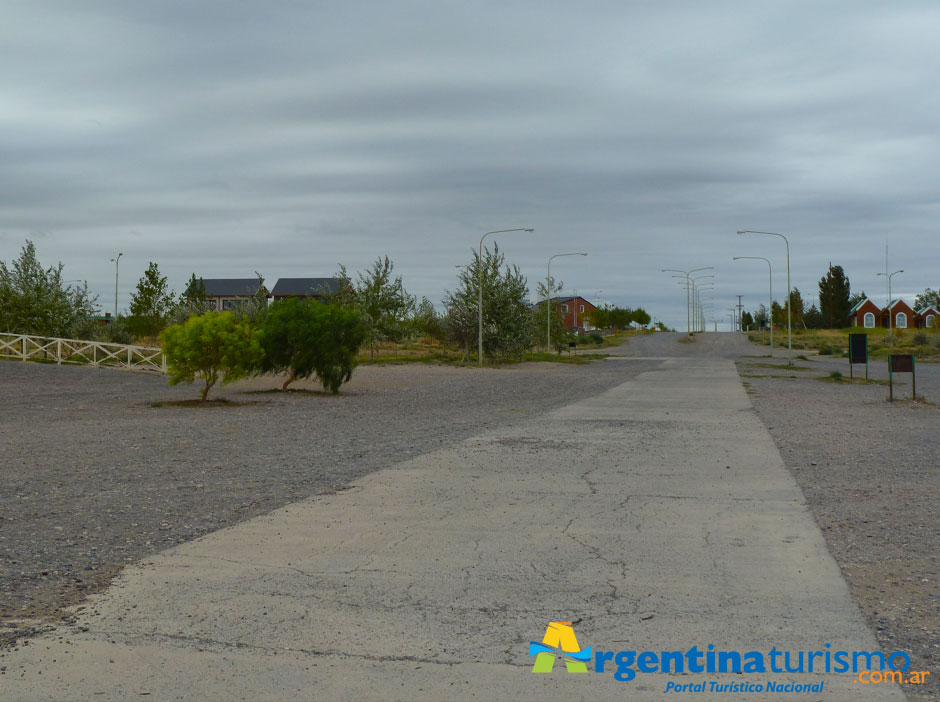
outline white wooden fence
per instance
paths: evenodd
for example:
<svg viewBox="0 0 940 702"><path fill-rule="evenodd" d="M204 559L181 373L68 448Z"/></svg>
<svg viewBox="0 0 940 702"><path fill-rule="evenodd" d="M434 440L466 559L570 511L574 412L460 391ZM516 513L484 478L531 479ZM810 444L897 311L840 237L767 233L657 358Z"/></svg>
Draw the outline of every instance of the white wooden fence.
<svg viewBox="0 0 940 702"><path fill-rule="evenodd" d="M29 360L54 362L58 364L69 363L120 368L129 370L167 373L166 359L160 348L92 341L45 337L6 333L0 333L0 357L14 358L25 361Z"/></svg>

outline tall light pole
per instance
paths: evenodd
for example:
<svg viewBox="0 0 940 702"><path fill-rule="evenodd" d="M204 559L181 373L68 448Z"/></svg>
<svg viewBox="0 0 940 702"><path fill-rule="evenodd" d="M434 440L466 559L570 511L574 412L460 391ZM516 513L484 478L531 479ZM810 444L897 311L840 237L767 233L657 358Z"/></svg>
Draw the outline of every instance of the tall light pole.
<svg viewBox="0 0 940 702"><path fill-rule="evenodd" d="M704 283L699 286L696 281L706 278L715 278L715 275L703 275L690 278L692 284L693 300L696 305L695 311L695 315L700 319L697 299L699 298L698 291L701 286L706 286L712 283ZM695 329L698 332L698 325L696 322Z"/></svg>
<svg viewBox="0 0 940 702"><path fill-rule="evenodd" d="M713 270L714 267L709 266L700 268L688 270L670 269L661 269L661 272L674 272L683 274L686 278L687 300L687 333L691 335L690 304L690 282L689 278L690 274L696 272L704 270Z"/></svg>
<svg viewBox="0 0 940 702"><path fill-rule="evenodd" d="M891 305L892 301L891 296L891 278L896 274L905 272L901 269L889 274L885 273L877 273L878 276L887 276L888 286L888 301L887 305L889 326L888 324L889 332L892 328L892 316Z"/></svg>
<svg viewBox="0 0 940 702"><path fill-rule="evenodd" d="M768 266L769 278L769 301L768 314L770 317L770 354L773 358L773 331L772 308L773 301L772 290L772 269L770 260L764 257L748 256L737 256L732 258L735 260L745 259L762 260L766 262Z"/></svg>
<svg viewBox="0 0 940 702"><path fill-rule="evenodd" d="M112 262L115 262L115 283L114 306L114 316L112 321L116 321L118 312L118 281L119 263L119 259L124 253L120 252L116 257L111 259Z"/></svg>
<svg viewBox="0 0 940 702"><path fill-rule="evenodd" d="M483 317L482 313L483 309L483 261L482 256L483 240L488 236L492 234L521 231L534 232L534 228L515 228L513 229L497 230L486 232L481 238L479 248L478 271L478 365L483 366Z"/></svg>
<svg viewBox="0 0 940 702"><path fill-rule="evenodd" d="M693 282L693 289L695 297L696 310L697 318L696 331L700 331L704 332L702 303L701 292L703 288L710 288L714 289L714 283L710 282L697 284ZM698 329L700 325L702 329Z"/></svg>
<svg viewBox="0 0 940 702"><path fill-rule="evenodd" d="M552 283L551 282L550 269L551 261L556 258L567 256L586 256L589 254L582 252L572 252L553 255L548 259L546 285L546 305L547 327L547 351L551 351L550 330L550 303Z"/></svg>
<svg viewBox="0 0 940 702"><path fill-rule="evenodd" d="M778 236L785 240L786 248L787 270L787 293L786 297L788 330L788 365L792 365L792 315L790 271L789 245L787 237L781 233L747 230L741 230L736 232L738 235L749 234L761 234Z"/></svg>

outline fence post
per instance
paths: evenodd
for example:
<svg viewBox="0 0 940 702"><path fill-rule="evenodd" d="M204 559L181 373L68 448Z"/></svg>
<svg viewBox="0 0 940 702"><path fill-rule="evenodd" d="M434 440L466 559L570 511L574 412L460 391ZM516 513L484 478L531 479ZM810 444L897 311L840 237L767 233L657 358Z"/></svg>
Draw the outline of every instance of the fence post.
<svg viewBox="0 0 940 702"><path fill-rule="evenodd" d="M57 339L56 359L57 365L61 365L62 355L62 339Z"/></svg>
<svg viewBox="0 0 940 702"><path fill-rule="evenodd" d="M27 360L27 342L25 334L21 339L22 353L22 358L24 362Z"/></svg>
<svg viewBox="0 0 940 702"><path fill-rule="evenodd" d="M132 347L128 345L127 350L127 365L128 369L132 369Z"/></svg>

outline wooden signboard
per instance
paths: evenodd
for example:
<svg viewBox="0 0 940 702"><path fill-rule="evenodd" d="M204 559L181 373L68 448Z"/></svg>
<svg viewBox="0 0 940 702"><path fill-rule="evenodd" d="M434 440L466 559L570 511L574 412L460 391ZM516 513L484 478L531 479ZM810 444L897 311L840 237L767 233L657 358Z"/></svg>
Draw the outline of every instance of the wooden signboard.
<svg viewBox="0 0 940 702"><path fill-rule="evenodd" d="M866 367L865 372L866 381L868 378L868 335L863 333L853 333L849 335L849 352L850 378L854 377L853 372L853 365L864 363Z"/></svg>
<svg viewBox="0 0 940 702"><path fill-rule="evenodd" d="M915 360L913 354L895 354L889 356L889 401L893 401L893 374L897 372L908 372L912 374L912 399L916 399L916 385Z"/></svg>

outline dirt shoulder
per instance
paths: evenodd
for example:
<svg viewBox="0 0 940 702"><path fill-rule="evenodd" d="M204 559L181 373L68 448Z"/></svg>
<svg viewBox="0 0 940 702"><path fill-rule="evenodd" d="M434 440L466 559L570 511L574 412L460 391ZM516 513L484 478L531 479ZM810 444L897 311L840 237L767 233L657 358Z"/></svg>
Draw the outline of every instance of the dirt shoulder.
<svg viewBox="0 0 940 702"><path fill-rule="evenodd" d="M940 408L933 404L911 402L909 380L895 392L904 400L888 403L888 387L821 381L835 369L848 376L847 362L811 357L796 361L798 370L770 367L785 364L785 359L742 358L737 365L757 412L770 431L799 484L856 599L885 652L906 651L912 655L912 670L930 670L929 684L905 686L910 700L940 700L940 467ZM938 366L918 366L918 395L939 400ZM888 373L876 361L870 370L873 378L885 380ZM856 374L865 370L856 365Z"/></svg>

